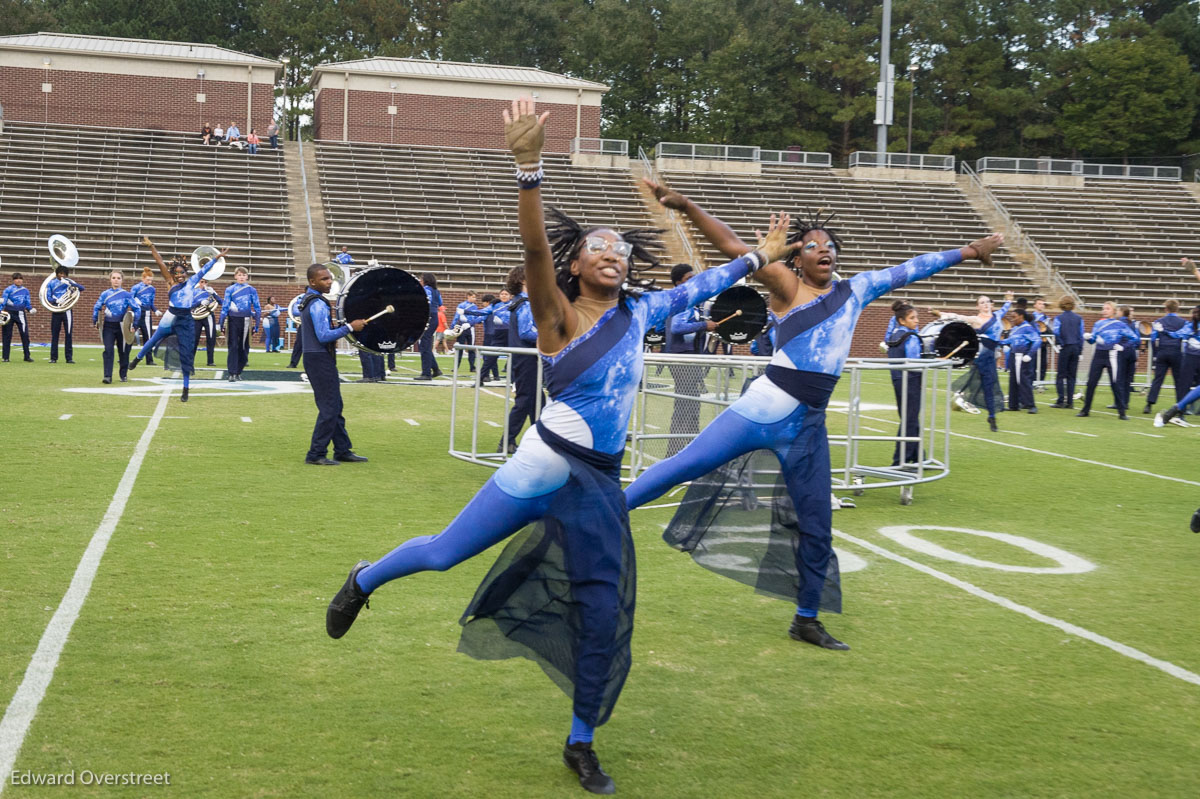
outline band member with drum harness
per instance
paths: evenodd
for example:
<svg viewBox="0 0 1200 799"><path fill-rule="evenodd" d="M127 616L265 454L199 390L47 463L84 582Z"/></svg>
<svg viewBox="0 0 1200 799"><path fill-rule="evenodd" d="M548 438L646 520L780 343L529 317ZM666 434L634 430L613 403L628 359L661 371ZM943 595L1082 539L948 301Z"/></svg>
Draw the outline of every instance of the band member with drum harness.
<svg viewBox="0 0 1200 799"><path fill-rule="evenodd" d="M766 372L677 455L654 464L625 490L629 509L640 507L682 482L694 481L663 537L670 545L692 554L699 564L755 586L758 591L798 603L788 633L791 639L838 651L850 648L827 632L818 618L819 610L841 611L841 588L832 543L831 472L825 409L849 355L853 330L864 307L873 300L971 258L987 262L1004 237L997 233L954 250L921 255L891 268L862 272L844 281L833 278L842 241L828 224L833 214L821 219L821 208L808 219L798 219L790 241L800 245L785 262L772 263L755 274L770 292L769 306L776 324L776 348ZM761 566L744 572L721 571L702 555L721 545L745 521L738 503L719 504L729 491L736 491L752 460L745 457L759 450L770 450L780 463L780 481L774 499L780 508L790 500L794 514L779 513L762 548L751 555ZM686 197L648 179L642 179L664 206L684 213L716 248L728 256L738 256L752 249L731 228ZM767 552L787 552L792 558L770 557ZM717 514L697 511L720 506Z"/></svg>
<svg viewBox="0 0 1200 799"><path fill-rule="evenodd" d="M1070 296L1063 296L1057 304L1063 312L1053 319L1051 326L1059 350L1057 359L1056 382L1057 400L1051 407L1055 408L1074 409L1075 388L1079 362L1084 340L1084 320L1074 312L1075 302Z"/></svg>
<svg viewBox="0 0 1200 799"><path fill-rule="evenodd" d="M119 375L121 382L126 382L129 365L129 356L132 344L127 339L127 333L132 331L133 321L140 312L141 306L131 292L123 288L123 274L115 270L110 273L111 288L102 293L94 306L92 320L94 325L100 326L100 313L103 308L104 315L101 332L104 347L103 362L104 374L103 383L111 384L114 359L114 348L117 348L119 363ZM129 327L128 331L123 328L127 323Z"/></svg>
<svg viewBox="0 0 1200 799"><path fill-rule="evenodd" d="M917 467L921 460L921 441L920 418L923 382L922 374L917 371L892 369L890 375L901 423L897 435L912 439L904 442L897 441L894 451L892 466ZM920 359L922 354L922 342L918 333L919 315L915 307L906 303L893 304L893 317L895 324L887 340L887 358L892 359ZM903 442L903 462L900 456Z"/></svg>
<svg viewBox="0 0 1200 799"><path fill-rule="evenodd" d="M155 315L162 316L155 308L156 288L153 283L153 274L149 267L144 267L141 281L132 288L131 292L138 301L142 309L141 314L136 323L142 337L143 346L152 339L152 317ZM154 365L152 352L147 351L145 358L147 365Z"/></svg>
<svg viewBox="0 0 1200 799"><path fill-rule="evenodd" d="M210 271L224 268L223 257L229 250L211 251L213 255L202 262L196 260L194 273L189 276L186 261L182 258L174 259L169 269L148 237L143 237L142 241L149 249L162 274L170 286L168 294L168 312L163 315L153 337L145 345L130 365L130 369L135 368L141 358L145 357L161 339L172 333L176 336L180 368L183 375L183 389L180 398L181 402L188 402L190 378L194 371L195 346L198 339L191 309L198 303L199 285ZM197 250L193 255L203 252L203 248Z"/></svg>
<svg viewBox="0 0 1200 799"><path fill-rule="evenodd" d="M193 350L198 351L200 347L200 339L203 334L206 340L206 366L215 366L215 348L217 341L217 318L214 311L220 307L220 299L215 290L210 287L206 278L199 281L191 312L192 319L196 320Z"/></svg>
<svg viewBox="0 0 1200 799"><path fill-rule="evenodd" d="M307 270L308 288L299 305L301 319L300 334L303 340L303 366L319 410L305 462L316 465L336 465L340 462L365 462L368 458L354 454L342 413L343 405L335 353L335 342L349 333L362 331L368 320L358 319L337 328L331 326L330 304L324 295L332 289L333 277L329 269L323 264L312 264ZM328 459L328 448L331 441L334 447L334 460Z"/></svg>
<svg viewBox="0 0 1200 799"><path fill-rule="evenodd" d="M55 363L58 359L58 345L61 334L64 338L64 352L66 363L73 364L73 308L69 307L63 310L55 310L74 292L81 294L84 290L84 286L70 279L68 267L58 265L55 269L55 274L46 287L46 300L51 311L51 356L48 362Z"/></svg>
<svg viewBox="0 0 1200 799"><path fill-rule="evenodd" d="M238 267L235 271L235 282L226 288L223 298L218 325L221 329L226 331L228 378L230 382L240 381L242 372L247 362L252 334L257 334L261 312L259 297L256 289L248 283L248 270L244 267Z"/></svg>
<svg viewBox="0 0 1200 799"><path fill-rule="evenodd" d="M1187 392L1188 387L1182 372L1182 341L1169 334L1176 333L1186 324L1186 320L1178 314L1179 302L1174 299L1169 299L1164 304L1165 315L1152 323L1151 345L1153 354L1154 372L1153 380L1148 393L1143 413L1150 414L1157 400L1168 370L1172 376L1176 401L1180 401Z"/></svg>
<svg viewBox="0 0 1200 799"><path fill-rule="evenodd" d="M33 362L30 353L27 314L33 312L30 292L24 285L23 273L15 272L12 276L12 284L0 294L0 326L2 326L2 362L9 362L12 333L14 326L18 330L22 343L25 362Z"/></svg>

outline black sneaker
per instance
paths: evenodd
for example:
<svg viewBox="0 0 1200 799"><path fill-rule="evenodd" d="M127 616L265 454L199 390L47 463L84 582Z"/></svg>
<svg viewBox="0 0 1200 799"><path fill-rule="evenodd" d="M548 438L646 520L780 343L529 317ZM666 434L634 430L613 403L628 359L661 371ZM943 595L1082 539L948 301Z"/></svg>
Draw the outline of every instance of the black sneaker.
<svg viewBox="0 0 1200 799"><path fill-rule="evenodd" d="M1148 414L1152 413L1152 407L1150 404L1146 404L1142 412L1144 414Z"/></svg>
<svg viewBox="0 0 1200 799"><path fill-rule="evenodd" d="M998 427L994 416L990 416L988 418L988 422L991 432L998 432Z"/></svg>
<svg viewBox="0 0 1200 799"><path fill-rule="evenodd" d="M1076 415L1076 417L1088 417L1090 414L1088 410L1080 410Z"/></svg>
<svg viewBox="0 0 1200 799"><path fill-rule="evenodd" d="M1176 406L1172 405L1163 413L1161 415L1163 423L1167 423L1181 414L1180 410Z"/></svg>
<svg viewBox="0 0 1200 799"><path fill-rule="evenodd" d="M181 402L188 402L188 395L189 389L186 385L182 391L180 399Z"/></svg>
<svg viewBox="0 0 1200 799"><path fill-rule="evenodd" d="M369 561L360 561L351 569L345 582L328 606L326 618L326 631L331 638L340 639L351 627L363 606L369 607L368 595L360 590L356 582L356 576L361 570L370 565Z"/></svg>
<svg viewBox="0 0 1200 799"><path fill-rule="evenodd" d="M563 752L563 763L578 775L580 784L587 791L598 794L614 794L616 789L614 781L601 767L591 742L582 742L574 744L565 744Z"/></svg>
<svg viewBox="0 0 1200 799"><path fill-rule="evenodd" d="M128 370L131 371L135 369L139 364L142 358L136 356L132 359L131 359L128 366Z"/></svg>
<svg viewBox="0 0 1200 799"><path fill-rule="evenodd" d="M1200 533L1200 509L1198 509L1191 518L1190 527L1193 533Z"/></svg>
<svg viewBox="0 0 1200 799"><path fill-rule="evenodd" d="M829 634L817 618L804 617L796 614L789 629L789 635L792 639L816 645L827 649L843 651L851 649L848 645L838 640Z"/></svg>

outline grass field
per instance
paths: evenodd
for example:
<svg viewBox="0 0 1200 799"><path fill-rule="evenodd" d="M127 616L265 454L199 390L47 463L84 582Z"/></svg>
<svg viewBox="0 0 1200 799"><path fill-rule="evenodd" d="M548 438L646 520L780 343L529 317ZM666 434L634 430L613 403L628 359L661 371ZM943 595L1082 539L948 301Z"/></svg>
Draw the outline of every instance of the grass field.
<svg viewBox="0 0 1200 799"><path fill-rule="evenodd" d="M1199 537L1187 531L1187 520L1200 501L1199 428L1154 429L1144 415L1123 423L1106 411L1085 420L1044 406L1040 415L1001 414L1002 433L988 433L982 416L953 415L952 476L916 489L913 505L899 505L897 489L866 492L855 509L834 513L838 549L866 560L866 567L845 575L846 612L825 622L853 651L834 653L791 642L785 634L793 608L698 567L658 538L671 509L639 510L632 515L640 574L633 670L611 722L599 731L596 747L624 797L1191 797L1200 785L1200 685L1187 681L1200 668ZM450 389L431 385L344 385L349 434L371 462L318 470L301 463L316 410L308 393L258 393L214 383L226 395L169 401L87 597L13 767L21 774L170 772L170 787L21 786L3 774L3 796L347 797L543 797L584 796L558 757L571 715L569 700L528 661L479 662L457 653L458 618L496 553L487 553L446 573L421 574L383 587L347 638L332 642L323 631L324 608L355 560L378 558L407 537L439 531L488 477L489 470L447 456ZM75 366L13 363L0 366L5 438L0 471L0 706L9 704L163 394L79 393L64 388L100 389L99 352L83 349ZM954 552L1008 567L1048 567L1055 563L1013 544L945 529L961 528L1022 536L1083 558L1096 568L1068 574L1003 570L920 552L879 532L894 526L933 526L914 534ZM1079 628L1178 668L1174 673L1083 637ZM868 385L870 402L889 404L892 391L883 374ZM282 367L287 357L254 353L251 368ZM894 430L894 411L867 411L881 429ZM129 386L163 373L142 366ZM1002 599L1044 615L1038 620L1000 603ZM1071 633L1045 622L1046 617L1076 626ZM484 406L500 422L498 399Z"/></svg>

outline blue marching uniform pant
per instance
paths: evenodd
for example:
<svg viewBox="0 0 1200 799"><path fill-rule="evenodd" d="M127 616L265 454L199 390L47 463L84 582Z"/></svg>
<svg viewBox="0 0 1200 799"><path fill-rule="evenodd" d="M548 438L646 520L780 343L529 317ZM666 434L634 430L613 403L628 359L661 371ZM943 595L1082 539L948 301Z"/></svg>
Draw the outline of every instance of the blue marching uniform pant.
<svg viewBox="0 0 1200 799"><path fill-rule="evenodd" d="M194 360L197 340L195 320L191 316L190 311L179 309L170 309L175 317L169 332L175 334L177 341L177 350L184 379L186 386L189 376L195 372Z"/></svg>
<svg viewBox="0 0 1200 799"><path fill-rule="evenodd" d="M901 465L901 450L903 445L903 464L918 464L921 459L920 452L921 438L920 419L923 383L923 378L919 372L892 370L891 377L898 414L904 408L904 414L897 434L915 440L904 442L897 441L894 451L892 466ZM907 381L903 378L907 373ZM903 403L907 397L907 404Z"/></svg>
<svg viewBox="0 0 1200 799"><path fill-rule="evenodd" d="M1062 346L1058 356L1056 376L1057 403L1073 407L1078 367L1082 348L1082 344L1067 344Z"/></svg>
<svg viewBox="0 0 1200 799"><path fill-rule="evenodd" d="M230 376L240 375L246 366L250 345L250 334L253 324L252 318L229 315L226 319L226 335L228 351L227 358L227 370Z"/></svg>
<svg viewBox="0 0 1200 799"><path fill-rule="evenodd" d="M105 320L102 326L102 339L104 347L103 358L104 378L111 380L114 363L114 348L116 349L117 359L119 363L119 375L122 380L126 380L131 345L127 345L124 340L120 322L113 322Z"/></svg>
<svg viewBox="0 0 1200 799"><path fill-rule="evenodd" d="M1188 388L1185 384L1183 372L1183 355L1179 349L1167 351L1160 347L1154 358L1154 373L1153 380L1146 399L1147 404L1154 405L1157 400L1168 371L1170 371L1174 385L1175 397L1177 401L1182 399Z"/></svg>
<svg viewBox="0 0 1200 799"><path fill-rule="evenodd" d="M60 333L65 335L65 358L68 362L73 360L73 310L51 313L51 362L57 361L58 355Z"/></svg>
<svg viewBox="0 0 1200 799"><path fill-rule="evenodd" d="M815 616L819 607L832 547L831 477L824 407L814 407L802 402L785 418L770 424L752 421L737 412L741 399L719 415L690 443L675 456L655 464L626 489L627 504L631 510L657 498L676 485L707 473L740 456L759 449L770 449L780 462L787 489L795 509L801 534L795 560L801 583L796 603L803 615ZM769 380L761 376L752 384L747 396Z"/></svg>
<svg viewBox="0 0 1200 799"><path fill-rule="evenodd" d="M980 353L974 362L979 373L987 411L989 417L994 417L1000 404L999 399L993 394L999 379L996 364L996 353L995 346L988 346L985 339L980 339Z"/></svg>
<svg viewBox="0 0 1200 799"><path fill-rule="evenodd" d="M329 444L332 440L335 456L351 452L352 446L342 413L343 403L340 391L340 379L333 354L306 352L303 356L304 371L313 390L313 395L318 408L318 417L313 429L308 459L327 458Z"/></svg>

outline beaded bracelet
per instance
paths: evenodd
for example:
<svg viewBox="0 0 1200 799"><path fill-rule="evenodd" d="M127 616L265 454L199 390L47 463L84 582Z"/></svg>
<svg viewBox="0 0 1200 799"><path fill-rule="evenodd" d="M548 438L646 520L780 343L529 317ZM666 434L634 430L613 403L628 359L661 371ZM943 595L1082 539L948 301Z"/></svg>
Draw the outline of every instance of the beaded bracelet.
<svg viewBox="0 0 1200 799"><path fill-rule="evenodd" d="M516 176L518 183L520 189L530 189L538 187L541 183L544 176L543 162L539 161L534 168L523 168L519 165L516 170Z"/></svg>

